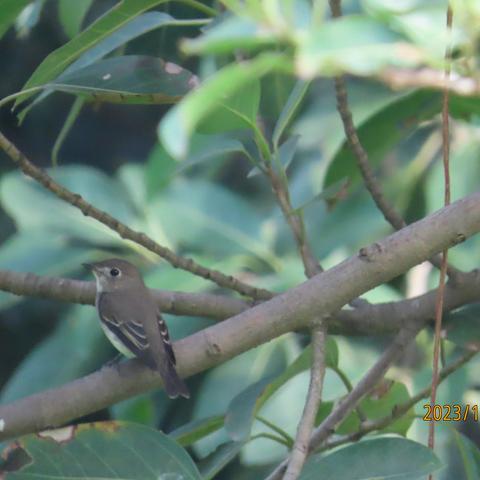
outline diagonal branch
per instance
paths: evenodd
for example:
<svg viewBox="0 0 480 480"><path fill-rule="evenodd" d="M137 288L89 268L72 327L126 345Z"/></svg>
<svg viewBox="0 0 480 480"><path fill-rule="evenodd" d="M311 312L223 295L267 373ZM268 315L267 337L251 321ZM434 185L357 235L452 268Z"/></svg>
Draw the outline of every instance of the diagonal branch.
<svg viewBox="0 0 480 480"><path fill-rule="evenodd" d="M363 179L365 185L377 207L386 219L397 231L406 226L406 223L398 211L388 202L383 193L380 185L376 178L370 163L368 155L361 142L354 124L348 101L348 94L343 76L337 76L334 80L337 103L337 109L341 118L347 140L355 158ZM342 16L341 5L341 0L329 0L332 16L335 18ZM452 280L456 280L463 272L449 265L447 271L448 275ZM428 260L437 268L441 268L441 259L438 255Z"/></svg>
<svg viewBox="0 0 480 480"><path fill-rule="evenodd" d="M190 376L218 364L287 332L309 326L312 318L336 312L349 301L376 286L392 279L434 254L480 231L480 193L475 193L365 248L357 255L291 289L241 313L175 343L175 349L178 354L178 370L181 375ZM63 424L137 394L161 386L161 378L132 359L115 367L108 367L62 386L27 397L7 405L0 406L0 441L21 434ZM404 339L406 334L413 335L413 328L401 330ZM415 329L423 327L423 319L420 325L415 325Z"/></svg>
<svg viewBox="0 0 480 480"><path fill-rule="evenodd" d="M86 216L93 218L113 230L122 238L131 240L156 254L170 263L173 267L183 269L203 278L211 281L222 287L234 290L246 296L256 299L263 300L271 298L274 294L269 291L251 286L231 276L226 275L219 271L206 268L192 260L178 255L168 248L157 243L145 234L132 229L107 213L86 202L81 196L70 191L53 180L46 172L29 161L27 157L18 150L16 146L0 132L0 146L15 164L27 175L32 178L61 199L77 208Z"/></svg>
<svg viewBox="0 0 480 480"><path fill-rule="evenodd" d="M357 405L362 398L374 388L377 383L381 380L392 363L396 361L401 355L410 342L414 339L422 327L422 325L412 324L408 324L401 329L389 347L385 350L377 361L357 384L338 404L313 433L308 448L309 454L319 448L326 439L334 433L336 427ZM284 460L265 480L279 480L287 465L287 460Z"/></svg>
<svg viewBox="0 0 480 480"><path fill-rule="evenodd" d="M363 422L357 431L340 437L323 445L322 449L330 449L349 442L357 441L364 436L374 431L382 430L389 426L404 415L421 400L429 396L433 386L429 385L413 396L409 400L402 404L396 405L390 414L375 420ZM477 354L479 350L470 350L454 361L448 366L443 368L439 374L439 384L463 366Z"/></svg>

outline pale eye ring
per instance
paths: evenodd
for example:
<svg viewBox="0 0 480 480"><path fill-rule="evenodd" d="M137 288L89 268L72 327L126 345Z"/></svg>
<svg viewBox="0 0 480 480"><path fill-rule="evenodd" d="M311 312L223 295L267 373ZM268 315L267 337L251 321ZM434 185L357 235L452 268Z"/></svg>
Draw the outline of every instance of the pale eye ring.
<svg viewBox="0 0 480 480"><path fill-rule="evenodd" d="M120 275L120 270L116 268L112 268L110 271L110 275L113 277L116 277Z"/></svg>

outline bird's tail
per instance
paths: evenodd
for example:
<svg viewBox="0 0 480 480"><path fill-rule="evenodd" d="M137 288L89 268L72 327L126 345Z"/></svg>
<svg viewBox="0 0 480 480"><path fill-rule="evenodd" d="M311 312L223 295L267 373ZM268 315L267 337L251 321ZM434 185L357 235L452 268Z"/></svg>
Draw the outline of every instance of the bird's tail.
<svg viewBox="0 0 480 480"><path fill-rule="evenodd" d="M190 398L190 394L188 389L186 385L183 380L179 377L174 365L169 361L167 361L162 364L161 369L161 374L164 384L165 391L170 398L176 398L179 396L186 398Z"/></svg>

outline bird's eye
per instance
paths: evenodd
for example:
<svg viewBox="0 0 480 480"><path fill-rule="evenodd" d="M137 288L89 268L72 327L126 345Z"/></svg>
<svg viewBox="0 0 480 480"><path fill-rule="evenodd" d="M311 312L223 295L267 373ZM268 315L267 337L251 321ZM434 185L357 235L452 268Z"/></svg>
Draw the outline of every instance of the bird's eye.
<svg viewBox="0 0 480 480"><path fill-rule="evenodd" d="M116 268L112 268L110 271L110 275L113 277L116 277L120 275L120 270Z"/></svg>

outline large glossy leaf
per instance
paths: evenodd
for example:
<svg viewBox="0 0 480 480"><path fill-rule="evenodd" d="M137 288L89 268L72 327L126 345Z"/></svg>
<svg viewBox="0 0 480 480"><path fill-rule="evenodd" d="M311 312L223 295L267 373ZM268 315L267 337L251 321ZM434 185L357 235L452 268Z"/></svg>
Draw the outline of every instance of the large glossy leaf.
<svg viewBox="0 0 480 480"><path fill-rule="evenodd" d="M150 203L147 213L147 219L152 228L157 225L179 244L193 248L215 255L243 252L249 252L268 262L275 268L279 267L279 261L261 238L261 219L252 206L239 196L215 184L201 181L178 180L167 190Z"/></svg>
<svg viewBox="0 0 480 480"><path fill-rule="evenodd" d="M149 480L169 479L202 480L195 465L184 449L161 432L139 424L123 422L97 422L65 427L60 429L22 437L4 454L6 458L0 468L0 472L5 480L27 478L35 479L46 478L64 480L102 478L102 479Z"/></svg>
<svg viewBox="0 0 480 480"><path fill-rule="evenodd" d="M413 480L421 478L441 468L442 464L432 451L422 444L402 438L390 437L379 437L343 447L325 455L319 454L308 460L301 475L299 480L315 480L319 479L326 480L375 480L379 479L386 480Z"/></svg>
<svg viewBox="0 0 480 480"><path fill-rule="evenodd" d="M224 415L231 400L249 385L258 381L262 378L275 374L284 369L292 354L299 351L293 336L287 336L244 353L208 372L198 393L193 414L194 420L202 420L211 416ZM226 431L222 428L195 443L194 449L202 457L206 456L219 445L231 440ZM219 390L226 393L223 395L218 395Z"/></svg>
<svg viewBox="0 0 480 480"><path fill-rule="evenodd" d="M196 77L186 70L175 64L167 62L159 58L146 56L121 56L107 59L67 74L56 80L46 85L48 89L61 91L77 95L81 95L98 101L120 103L143 103L152 104L175 103L198 83Z"/></svg>
<svg viewBox="0 0 480 480"><path fill-rule="evenodd" d="M22 397L57 386L91 372L95 368L114 356L100 327L95 309L87 306L75 306L66 313L53 333L35 347L16 369L2 390L0 396L1 401L7 403Z"/></svg>
<svg viewBox="0 0 480 480"><path fill-rule="evenodd" d="M131 20L146 10L165 1L166 0L122 0L105 14L94 22L80 34L70 41L58 49L48 55L35 71L22 89L23 90L42 85L47 83L59 75L71 63L83 53L114 32ZM15 107L25 101L32 94L26 94L16 100Z"/></svg>
<svg viewBox="0 0 480 480"><path fill-rule="evenodd" d="M290 365L280 375L267 377L248 387L233 399L228 407L225 419L225 427L231 438L236 441L245 441L249 437L253 422L256 414L272 395L284 385L288 381L299 373L310 368L312 360L312 349L309 345L296 360ZM329 338L327 342L326 355L326 366L336 365L338 361L338 352L336 344L334 340Z"/></svg>
<svg viewBox="0 0 480 480"><path fill-rule="evenodd" d="M246 85L259 78L273 69L281 67L285 57L275 54L264 54L249 62L239 63L227 66L203 83L199 88L187 95L181 103L171 109L163 119L159 126L159 133L161 141L169 153L176 158L184 158L188 153L191 135L205 118L229 97Z"/></svg>
<svg viewBox="0 0 480 480"><path fill-rule="evenodd" d="M21 12L32 0L0 0L0 39L4 34L10 27Z"/></svg>
<svg viewBox="0 0 480 480"><path fill-rule="evenodd" d="M178 20L163 12L157 12L153 11L142 14L131 20L126 24L111 34L81 55L78 59L69 65L53 82L60 83L64 77L71 74L75 71L86 67L107 55L116 49L139 36L152 30L164 26L181 24L183 20ZM21 111L18 115L19 121L22 122L30 109L46 98L52 92L46 88L41 94L36 97L34 101ZM64 0L64 3L71 3L70 0Z"/></svg>

